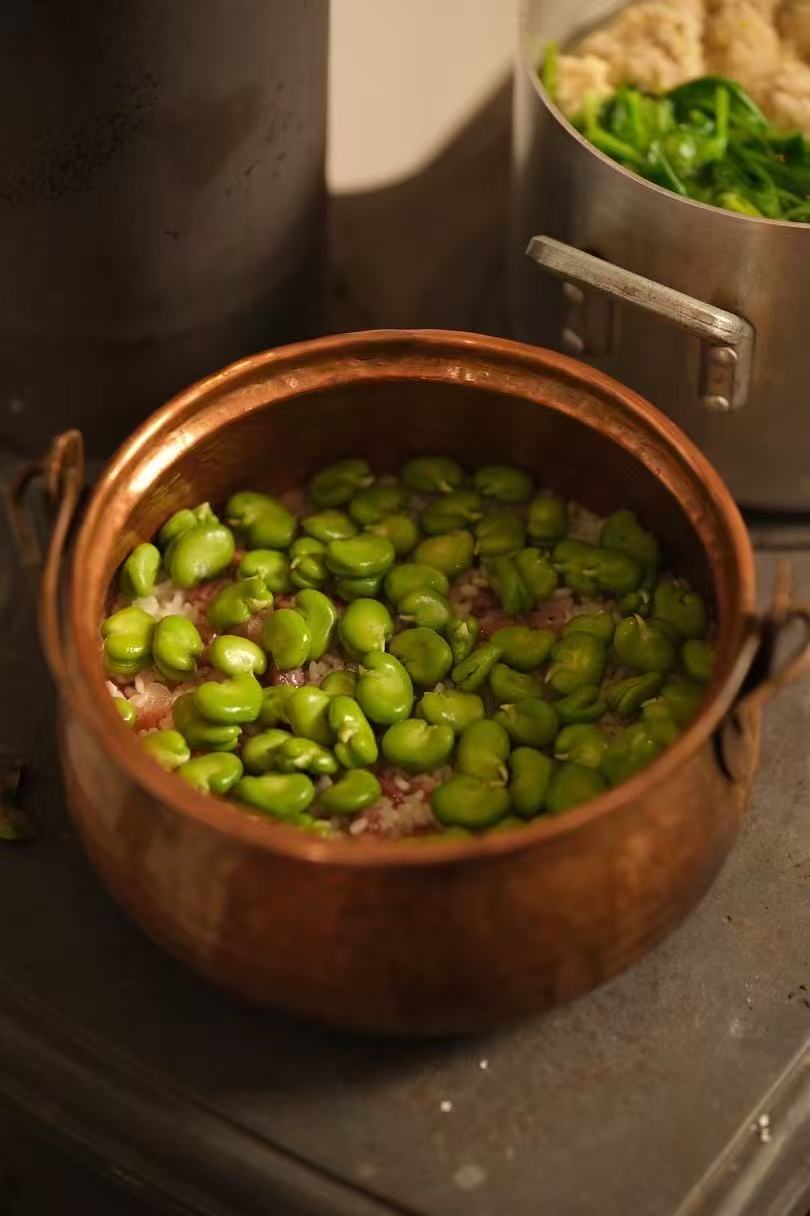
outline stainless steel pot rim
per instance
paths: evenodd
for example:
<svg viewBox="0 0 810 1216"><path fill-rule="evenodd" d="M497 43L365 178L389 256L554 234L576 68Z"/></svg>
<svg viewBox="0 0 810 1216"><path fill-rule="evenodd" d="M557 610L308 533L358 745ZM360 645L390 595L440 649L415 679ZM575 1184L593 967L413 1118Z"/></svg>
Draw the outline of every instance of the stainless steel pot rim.
<svg viewBox="0 0 810 1216"><path fill-rule="evenodd" d="M631 806L650 786L663 787L671 774L707 743L733 706L747 669L739 664L743 645L724 678L713 681L701 711L682 736L645 770L583 806L554 817L541 817L520 830L450 842L410 843L394 840L320 841L299 830L251 814L236 803L201 794L148 760L132 733L123 730L108 693L101 664L87 670L78 659L66 675L70 694L62 712L78 713L97 738L102 736L109 761L120 764L134 781L171 810L188 815L226 837L250 842L259 849L305 862L325 862L360 868L371 866L394 868L483 861L487 856L517 853L545 842L558 841L602 818ZM275 349L238 361L183 391L147 419L115 453L98 480L70 559L71 605L77 603L72 589L79 583L75 567L76 546L93 515L93 506L128 458L138 452L182 407L193 408L195 421L218 409L216 401L199 407L201 397L224 382L261 369L269 376L285 376L290 365L313 356L339 354L346 371L345 384L374 382L367 371L349 355L374 352L382 347L467 352L472 348L496 364L506 358L547 373L550 364L562 374L581 379L583 365L565 355L490 336L443 330L376 330L326 337ZM710 463L664 414L606 374L587 368L590 382L612 392L619 386L629 408L651 422L664 437L677 440L678 447L701 478L712 482L729 529L745 529L734 501ZM288 380L285 396L306 398L314 389L310 378L291 389ZM753 604L744 606L748 639L754 635ZM749 546L745 558L750 585L754 586L753 557ZM475 386L500 392L500 385L480 380ZM378 379L402 378L402 372L379 372ZM245 406L245 411L264 408L264 399Z"/></svg>
<svg viewBox="0 0 810 1216"><path fill-rule="evenodd" d="M538 42L538 35L529 31L526 0L523 0L521 7L520 29L521 47L521 67L528 75L539 100L570 139L577 143L581 148L618 174L638 184L639 188L674 201L678 204L702 211L715 213L720 211L732 222L744 226L756 225L792 230L810 230L810 223L769 218L762 216L749 216L719 208L690 198L686 198L656 184L627 169L595 147L579 132L553 102L538 75L536 59L532 51L532 45Z"/></svg>

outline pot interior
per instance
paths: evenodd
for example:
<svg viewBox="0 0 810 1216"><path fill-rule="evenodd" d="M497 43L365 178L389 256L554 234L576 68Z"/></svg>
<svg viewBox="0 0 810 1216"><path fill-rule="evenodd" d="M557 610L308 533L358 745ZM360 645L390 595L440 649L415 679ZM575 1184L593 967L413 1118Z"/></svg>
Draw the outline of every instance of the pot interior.
<svg viewBox="0 0 810 1216"><path fill-rule="evenodd" d="M394 471L411 454L451 454L469 469L493 462L514 462L532 472L539 483L603 515L622 506L635 510L664 546L666 561L713 600L721 631L716 680L727 670L739 650L745 613L752 611L753 587L750 551L737 510L713 470L672 425L628 391L594 371L561 356L493 339L446 335L392 337L384 334L327 339L247 361L187 392L149 421L117 455L98 486L76 543L71 608L82 665L97 683L102 679L96 628L115 569L135 544L152 536L169 514L182 506L208 499L216 507L240 487L280 492L302 484L320 467L343 456L364 455L381 471Z"/></svg>

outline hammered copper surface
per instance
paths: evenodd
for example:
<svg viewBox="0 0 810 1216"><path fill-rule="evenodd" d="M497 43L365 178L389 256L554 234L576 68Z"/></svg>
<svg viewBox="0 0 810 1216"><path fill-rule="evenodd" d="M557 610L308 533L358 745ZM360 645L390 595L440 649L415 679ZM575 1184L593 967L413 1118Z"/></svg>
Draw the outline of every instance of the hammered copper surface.
<svg viewBox="0 0 810 1216"><path fill-rule="evenodd" d="M65 622L66 678L62 680L61 746L71 809L89 856L113 894L154 939L208 978L245 997L346 1026L401 1032L465 1031L541 1009L585 991L635 961L683 917L707 887L731 845L743 811L757 751L758 715L743 714L743 763L732 781L719 763L714 735L740 688L742 654L754 638L754 580L750 544L733 502L712 468L672 424L627 389L568 358L497 339L455 333L394 331L333 337L250 358L195 386L151 418L115 456L97 485L74 546ZM485 460L516 460L542 480L599 511L623 504L638 509L665 543L671 559L713 595L721 629L716 675L703 711L679 742L647 771L587 806L512 834L445 844L405 846L392 842L320 842L188 789L147 760L108 702L99 657L97 625L110 576L129 547L153 532L169 512L190 499L220 501L238 486L284 490L333 457L361 452L383 467L396 467L409 452L449 452L471 466Z"/></svg>

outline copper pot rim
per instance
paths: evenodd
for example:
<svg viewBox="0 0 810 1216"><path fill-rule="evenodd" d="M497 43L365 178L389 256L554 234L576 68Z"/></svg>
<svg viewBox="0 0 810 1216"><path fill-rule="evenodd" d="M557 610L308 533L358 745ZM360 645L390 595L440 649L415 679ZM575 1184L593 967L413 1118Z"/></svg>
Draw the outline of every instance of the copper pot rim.
<svg viewBox="0 0 810 1216"><path fill-rule="evenodd" d="M705 746L735 702L744 673L731 663L725 677L713 680L700 713L681 737L644 771L579 808L554 817L542 817L513 832L475 836L467 840L405 843L399 840L377 839L325 841L313 838L295 828L254 815L237 804L197 792L151 762L121 722L106 689L94 633L82 617L81 563L89 555L92 535L106 495L114 492L123 468L186 418L200 419L217 404L198 406L207 394L227 383L232 387L263 369L269 379L281 377L286 369L336 356L345 359L346 385L370 378L352 370L351 356L378 353L384 348L474 354L493 364L514 364L603 390L618 400L626 411L652 429L703 484L723 522L739 574L741 591L737 622L741 646L753 628L756 595L753 553L745 526L731 494L709 461L672 421L643 398L605 374L562 354L507 339L452 330L384 329L332 335L272 349L244 358L186 388L147 418L117 450L97 480L73 548L69 585L69 627L77 646L61 691L71 709L95 735L103 737L110 762L120 764L132 781L173 812L188 816L224 837L293 860L354 868L431 867L523 852L546 844L550 846L602 819L637 804ZM292 385L281 399L306 398L314 386L309 382L301 388ZM571 406L547 401L546 407L571 414ZM263 401L245 402L241 412L265 407ZM380 372L377 379L403 378L402 374ZM486 386L496 391L503 386L495 379Z"/></svg>

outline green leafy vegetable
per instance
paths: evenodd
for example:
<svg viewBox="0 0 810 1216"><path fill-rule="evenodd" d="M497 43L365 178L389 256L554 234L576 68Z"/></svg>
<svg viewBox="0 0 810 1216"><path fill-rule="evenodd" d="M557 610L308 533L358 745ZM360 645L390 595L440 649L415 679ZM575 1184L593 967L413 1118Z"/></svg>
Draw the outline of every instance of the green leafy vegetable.
<svg viewBox="0 0 810 1216"><path fill-rule="evenodd" d="M752 99L735 81L716 75L706 75L683 84L662 95L648 94L630 83L620 86L606 101L589 94L573 122L589 142L612 159L645 178L681 195L743 215L810 223L810 142L802 133L777 131ZM554 98L559 64L556 45L550 43L545 52L541 73L544 84Z"/></svg>

